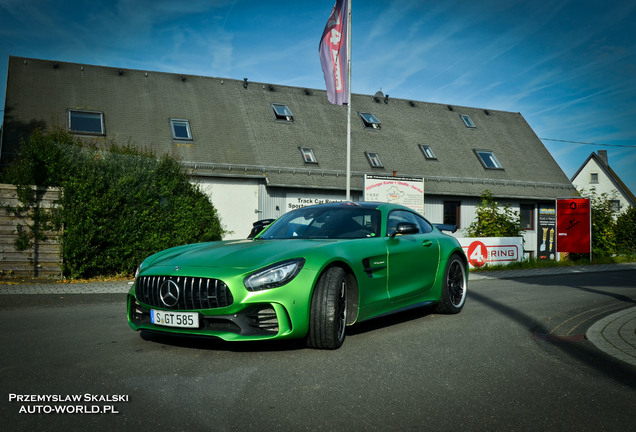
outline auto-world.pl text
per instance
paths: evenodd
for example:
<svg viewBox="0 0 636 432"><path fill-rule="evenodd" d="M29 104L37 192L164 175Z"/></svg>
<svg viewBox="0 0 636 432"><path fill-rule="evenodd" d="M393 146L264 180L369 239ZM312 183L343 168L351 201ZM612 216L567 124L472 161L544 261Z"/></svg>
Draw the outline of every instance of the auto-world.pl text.
<svg viewBox="0 0 636 432"><path fill-rule="evenodd" d="M113 404L118 403L125 403L129 401L129 395L100 395L88 393L63 395L57 394L21 394L9 393L9 402L22 404L17 412L24 414L118 414L120 410Z"/></svg>

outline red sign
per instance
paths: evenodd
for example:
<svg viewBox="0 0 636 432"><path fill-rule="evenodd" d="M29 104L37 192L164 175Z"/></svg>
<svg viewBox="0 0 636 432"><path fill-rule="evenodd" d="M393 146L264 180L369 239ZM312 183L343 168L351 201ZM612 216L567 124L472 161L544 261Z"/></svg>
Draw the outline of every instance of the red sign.
<svg viewBox="0 0 636 432"><path fill-rule="evenodd" d="M519 261L520 256L519 251L519 246L514 244L491 244L493 239L484 239L488 244L478 240L472 241L467 247L463 245L462 246L466 251L469 262L473 267L481 267L486 264L501 263Z"/></svg>
<svg viewBox="0 0 636 432"><path fill-rule="evenodd" d="M566 199L557 199L557 252L583 253L591 253L591 207L589 198L570 198Z"/></svg>
<svg viewBox="0 0 636 432"><path fill-rule="evenodd" d="M474 241L468 246L467 254L470 264L475 267L481 267L486 263L487 259L487 249L485 245L480 241Z"/></svg>

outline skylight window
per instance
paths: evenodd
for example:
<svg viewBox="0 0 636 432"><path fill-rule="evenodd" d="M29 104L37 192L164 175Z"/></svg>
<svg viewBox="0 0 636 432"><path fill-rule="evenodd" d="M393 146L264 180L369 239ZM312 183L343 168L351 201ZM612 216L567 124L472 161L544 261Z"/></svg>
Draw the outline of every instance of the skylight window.
<svg viewBox="0 0 636 432"><path fill-rule="evenodd" d="M377 168L382 168L383 166L378 154L373 152L365 152L366 155L369 162L372 167Z"/></svg>
<svg viewBox="0 0 636 432"><path fill-rule="evenodd" d="M103 113L99 112L90 111L68 110L68 130L73 133L97 135L105 135L104 118Z"/></svg>
<svg viewBox="0 0 636 432"><path fill-rule="evenodd" d="M360 112L359 114L363 122L365 128L374 129L380 129L381 127L381 123L373 114Z"/></svg>
<svg viewBox="0 0 636 432"><path fill-rule="evenodd" d="M503 169L503 167L497 159L492 151L482 150L475 150L475 152L485 169Z"/></svg>
<svg viewBox="0 0 636 432"><path fill-rule="evenodd" d="M436 160L437 159L430 146L420 144L419 146L426 159L432 160Z"/></svg>
<svg viewBox="0 0 636 432"><path fill-rule="evenodd" d="M470 117L471 116L465 115L461 115L461 117L466 127L471 128L476 128L476 126Z"/></svg>
<svg viewBox="0 0 636 432"><path fill-rule="evenodd" d="M318 163L313 151L311 148L300 148L301 153L303 157L305 163Z"/></svg>
<svg viewBox="0 0 636 432"><path fill-rule="evenodd" d="M170 119L171 125L172 136L174 140L193 140L190 126L188 120L184 119Z"/></svg>
<svg viewBox="0 0 636 432"><path fill-rule="evenodd" d="M293 122L294 118L293 114L286 104L276 104L272 103L271 106L274 112L275 118L277 120L288 122Z"/></svg>

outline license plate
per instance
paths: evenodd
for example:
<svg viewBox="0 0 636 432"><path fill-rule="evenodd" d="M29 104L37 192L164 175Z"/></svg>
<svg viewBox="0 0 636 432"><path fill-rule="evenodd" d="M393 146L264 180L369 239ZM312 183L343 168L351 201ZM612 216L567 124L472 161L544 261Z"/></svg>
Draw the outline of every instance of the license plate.
<svg viewBox="0 0 636 432"><path fill-rule="evenodd" d="M151 322L156 325L184 328L199 328L199 314L195 312L175 312L159 310L151 310Z"/></svg>

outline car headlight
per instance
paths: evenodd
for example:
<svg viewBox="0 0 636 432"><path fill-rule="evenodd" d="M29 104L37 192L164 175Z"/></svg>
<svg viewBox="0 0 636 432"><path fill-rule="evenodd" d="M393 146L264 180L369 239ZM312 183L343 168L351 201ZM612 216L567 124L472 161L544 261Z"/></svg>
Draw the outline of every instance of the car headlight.
<svg viewBox="0 0 636 432"><path fill-rule="evenodd" d="M284 285L291 281L299 272L303 267L305 260L301 258L281 262L267 267L249 275L244 281L245 288L249 291L257 291L279 287Z"/></svg>

